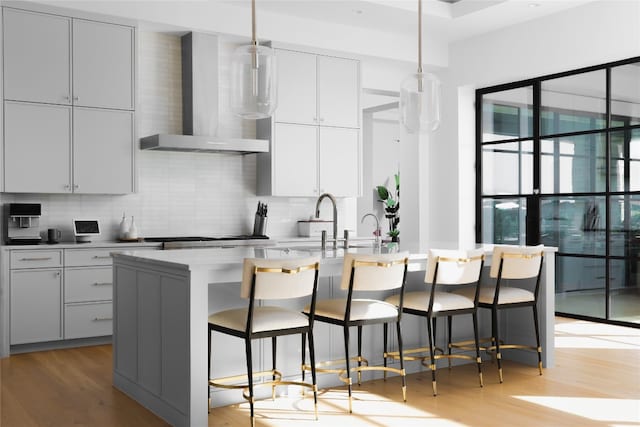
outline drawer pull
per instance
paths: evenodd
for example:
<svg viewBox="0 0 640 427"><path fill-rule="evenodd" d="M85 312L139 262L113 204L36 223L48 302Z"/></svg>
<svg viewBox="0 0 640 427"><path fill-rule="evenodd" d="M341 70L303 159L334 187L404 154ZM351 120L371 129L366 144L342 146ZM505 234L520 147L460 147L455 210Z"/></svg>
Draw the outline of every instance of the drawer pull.
<svg viewBox="0 0 640 427"><path fill-rule="evenodd" d="M20 261L44 261L51 260L54 258L50 257L33 257L31 258L21 258Z"/></svg>
<svg viewBox="0 0 640 427"><path fill-rule="evenodd" d="M97 282L93 283L93 286L110 286L113 284L110 282Z"/></svg>
<svg viewBox="0 0 640 427"><path fill-rule="evenodd" d="M112 257L109 255L105 256L101 256L95 255L94 254L93 259L109 259Z"/></svg>
<svg viewBox="0 0 640 427"><path fill-rule="evenodd" d="M92 320L95 321L110 321L114 319L111 317L96 317Z"/></svg>

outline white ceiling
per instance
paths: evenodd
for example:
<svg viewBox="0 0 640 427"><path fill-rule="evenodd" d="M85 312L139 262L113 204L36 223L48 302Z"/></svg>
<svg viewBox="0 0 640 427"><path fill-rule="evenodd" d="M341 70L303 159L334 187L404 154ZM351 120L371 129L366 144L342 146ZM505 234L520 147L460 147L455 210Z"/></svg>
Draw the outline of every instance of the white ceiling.
<svg viewBox="0 0 640 427"><path fill-rule="evenodd" d="M423 29L425 36L432 37L444 43L449 43L465 39L578 6L591 2L596 0L423 0ZM259 23L261 11L320 21L397 33L417 34L417 16L418 0L256 0L256 15ZM250 7L250 0L216 0L238 7Z"/></svg>

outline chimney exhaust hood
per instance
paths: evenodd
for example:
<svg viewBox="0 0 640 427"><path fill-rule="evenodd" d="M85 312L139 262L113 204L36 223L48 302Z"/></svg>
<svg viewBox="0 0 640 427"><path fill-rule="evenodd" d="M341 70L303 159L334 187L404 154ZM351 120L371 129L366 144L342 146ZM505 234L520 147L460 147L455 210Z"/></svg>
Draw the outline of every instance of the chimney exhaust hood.
<svg viewBox="0 0 640 427"><path fill-rule="evenodd" d="M218 40L216 36L200 33L188 33L181 38L182 58L182 69L183 135L158 134L140 138L140 148L145 150L193 152L207 152L249 154L269 151L269 141L261 139L250 139L220 138L215 136L218 119L218 71L219 67L218 50Z"/></svg>

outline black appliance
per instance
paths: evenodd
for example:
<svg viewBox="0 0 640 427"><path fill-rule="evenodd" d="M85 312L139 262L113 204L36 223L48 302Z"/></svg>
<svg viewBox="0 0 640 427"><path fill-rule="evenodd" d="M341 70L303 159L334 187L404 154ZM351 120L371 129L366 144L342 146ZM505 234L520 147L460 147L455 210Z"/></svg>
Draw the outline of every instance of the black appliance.
<svg viewBox="0 0 640 427"><path fill-rule="evenodd" d="M233 246L250 245L252 240L264 241L270 239L266 236L238 235L233 236L217 236L213 237L201 236L171 236L149 237L145 237L143 241L150 242L161 242L163 249L176 249L202 247Z"/></svg>

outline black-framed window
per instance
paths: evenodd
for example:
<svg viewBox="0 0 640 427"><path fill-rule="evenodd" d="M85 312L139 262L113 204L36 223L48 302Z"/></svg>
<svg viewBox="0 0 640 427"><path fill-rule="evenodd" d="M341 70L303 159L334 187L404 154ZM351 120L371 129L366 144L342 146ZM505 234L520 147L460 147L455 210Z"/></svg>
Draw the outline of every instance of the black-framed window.
<svg viewBox="0 0 640 427"><path fill-rule="evenodd" d="M556 270L556 313L640 327L640 56L625 60L476 90L476 129L477 163L476 238L477 242L515 244L542 244L558 247Z"/></svg>

